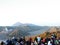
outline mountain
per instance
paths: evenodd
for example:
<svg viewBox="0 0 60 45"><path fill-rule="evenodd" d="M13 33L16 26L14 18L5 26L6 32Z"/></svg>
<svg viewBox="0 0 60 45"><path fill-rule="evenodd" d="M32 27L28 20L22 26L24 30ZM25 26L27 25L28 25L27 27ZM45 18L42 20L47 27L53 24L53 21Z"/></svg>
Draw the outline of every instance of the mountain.
<svg viewBox="0 0 60 45"><path fill-rule="evenodd" d="M12 25L12 26L0 26L0 39L2 39L2 38L7 38L11 36L12 37L15 36L15 37L20 37L20 36L31 36L31 35L34 36L35 35L41 34L41 32L44 32L50 28L49 26L39 26L34 24L29 24L29 23L22 24L22 23L18 22ZM6 31L8 29L8 31ZM8 28L6 29L6 28ZM3 36L4 36L4 37ZM2 38L1 37L2 37Z"/></svg>
<svg viewBox="0 0 60 45"><path fill-rule="evenodd" d="M23 23L25 24L18 22L17 22L11 26L28 26L26 25L31 26L37 26L37 25L29 23Z"/></svg>
<svg viewBox="0 0 60 45"><path fill-rule="evenodd" d="M25 24L19 23L20 25L10 26L0 26L0 39L7 39L7 38L15 36L15 37L28 36L36 36L40 35L42 37L48 37L52 35L50 34L54 34L53 33L57 35L59 38L60 34L60 27L58 26L52 26L54 27L50 26L52 27L46 26L40 26L32 24ZM8 32L7 30L8 28ZM17 23L17 24L18 24L18 23Z"/></svg>
<svg viewBox="0 0 60 45"><path fill-rule="evenodd" d="M18 36L16 37L21 36L31 36L39 34L41 34L41 32L46 32L44 31L48 30L49 27L45 26L40 26L32 24L22 24L24 25L17 26L14 31L11 31L13 32L8 35L11 36Z"/></svg>
<svg viewBox="0 0 60 45"><path fill-rule="evenodd" d="M32 31L44 29L44 30L48 28L48 26L40 26L33 24L27 23L23 24L19 22L16 23L12 26L18 26L16 28L21 30L28 31Z"/></svg>
<svg viewBox="0 0 60 45"><path fill-rule="evenodd" d="M56 32L60 31L60 28L56 27L52 27L48 29L50 30L47 32Z"/></svg>
<svg viewBox="0 0 60 45"><path fill-rule="evenodd" d="M51 38L52 35L56 35L58 39L59 37L60 39L60 27L57 26L51 27L46 31L40 34L33 36L30 37L33 38L33 41L35 37L39 36L43 38L47 38L47 37ZM30 38L29 36L28 40ZM27 37L26 36L26 38L27 38Z"/></svg>
<svg viewBox="0 0 60 45"><path fill-rule="evenodd" d="M18 37L25 36L29 35L29 33L25 31L19 30L16 30L12 31L9 35L9 37L14 37L12 36Z"/></svg>
<svg viewBox="0 0 60 45"><path fill-rule="evenodd" d="M17 26L22 25L22 23L18 22L12 25L13 26Z"/></svg>

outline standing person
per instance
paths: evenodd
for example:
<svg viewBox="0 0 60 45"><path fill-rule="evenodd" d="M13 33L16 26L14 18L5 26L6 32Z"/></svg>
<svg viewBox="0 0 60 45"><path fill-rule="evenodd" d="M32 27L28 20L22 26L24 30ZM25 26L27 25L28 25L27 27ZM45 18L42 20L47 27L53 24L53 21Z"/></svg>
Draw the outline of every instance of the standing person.
<svg viewBox="0 0 60 45"><path fill-rule="evenodd" d="M31 45L34 45L33 41L32 43L31 41Z"/></svg>
<svg viewBox="0 0 60 45"><path fill-rule="evenodd" d="M44 45L43 41L42 43L41 41L41 45Z"/></svg>
<svg viewBox="0 0 60 45"><path fill-rule="evenodd" d="M46 40L44 37L42 41L45 45L45 40Z"/></svg>
<svg viewBox="0 0 60 45"><path fill-rule="evenodd" d="M37 41L34 41L34 45L38 45Z"/></svg>
<svg viewBox="0 0 60 45"><path fill-rule="evenodd" d="M20 43L18 41L14 44L16 45L20 45Z"/></svg>
<svg viewBox="0 0 60 45"><path fill-rule="evenodd" d="M7 40L7 45L13 45L15 45L11 43L13 42L11 40Z"/></svg>
<svg viewBox="0 0 60 45"><path fill-rule="evenodd" d="M24 45L24 38L22 37L19 39L20 45Z"/></svg>
<svg viewBox="0 0 60 45"><path fill-rule="evenodd" d="M18 39L14 37L13 36L11 40L14 45L16 44L17 40Z"/></svg>
<svg viewBox="0 0 60 45"><path fill-rule="evenodd" d="M55 45L58 45L59 43L58 39L55 40Z"/></svg>
<svg viewBox="0 0 60 45"><path fill-rule="evenodd" d="M24 45L24 42L22 41L21 40L20 45Z"/></svg>
<svg viewBox="0 0 60 45"><path fill-rule="evenodd" d="M51 41L48 41L48 45L52 45Z"/></svg>
<svg viewBox="0 0 60 45"><path fill-rule="evenodd" d="M26 45L31 45L32 41L32 38L30 38L30 39L26 41Z"/></svg>
<svg viewBox="0 0 60 45"><path fill-rule="evenodd" d="M47 44L50 39L50 38L47 37L45 40L45 45L47 45Z"/></svg>
<svg viewBox="0 0 60 45"><path fill-rule="evenodd" d="M20 43L19 38L15 44L16 45L20 45Z"/></svg>
<svg viewBox="0 0 60 45"><path fill-rule="evenodd" d="M1 45L5 45L3 41L2 40Z"/></svg>
<svg viewBox="0 0 60 45"><path fill-rule="evenodd" d="M34 40L34 41L38 42L38 40L36 36Z"/></svg>
<svg viewBox="0 0 60 45"><path fill-rule="evenodd" d="M38 36L37 39L38 43L39 43L41 39L42 38Z"/></svg>
<svg viewBox="0 0 60 45"><path fill-rule="evenodd" d="M58 40L59 42L60 45L60 36Z"/></svg>

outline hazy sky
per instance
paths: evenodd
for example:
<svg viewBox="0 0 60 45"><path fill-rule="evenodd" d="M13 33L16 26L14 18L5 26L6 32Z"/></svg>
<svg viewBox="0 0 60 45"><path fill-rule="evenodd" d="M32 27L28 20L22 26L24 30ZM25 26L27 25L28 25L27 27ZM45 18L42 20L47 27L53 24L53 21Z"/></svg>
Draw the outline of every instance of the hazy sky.
<svg viewBox="0 0 60 45"><path fill-rule="evenodd" d="M50 25L48 26L55 25L60 25L60 0L0 0L0 26L4 26L11 25L17 22L26 23L31 23L39 25Z"/></svg>

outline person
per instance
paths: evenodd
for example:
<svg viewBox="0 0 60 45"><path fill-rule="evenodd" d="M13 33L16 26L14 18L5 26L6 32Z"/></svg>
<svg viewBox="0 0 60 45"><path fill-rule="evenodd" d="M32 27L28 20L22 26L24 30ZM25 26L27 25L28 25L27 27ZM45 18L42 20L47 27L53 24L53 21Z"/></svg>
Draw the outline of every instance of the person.
<svg viewBox="0 0 60 45"><path fill-rule="evenodd" d="M39 43L41 39L42 38L38 36L37 39L38 43Z"/></svg>
<svg viewBox="0 0 60 45"><path fill-rule="evenodd" d="M46 40L44 37L42 41L45 45L45 40Z"/></svg>
<svg viewBox="0 0 60 45"><path fill-rule="evenodd" d="M50 39L51 38L46 37L45 41L45 45L47 45L47 44Z"/></svg>
<svg viewBox="0 0 60 45"><path fill-rule="evenodd" d="M41 45L44 45L43 41L42 43L41 41Z"/></svg>
<svg viewBox="0 0 60 45"><path fill-rule="evenodd" d="M24 45L24 38L22 36L19 40L20 45Z"/></svg>
<svg viewBox="0 0 60 45"><path fill-rule="evenodd" d="M33 43L32 38L30 38L26 41L26 45L31 45Z"/></svg>
<svg viewBox="0 0 60 45"><path fill-rule="evenodd" d="M35 37L34 41L38 42L37 39L37 37Z"/></svg>
<svg viewBox="0 0 60 45"><path fill-rule="evenodd" d="M51 41L48 41L48 45L52 45Z"/></svg>
<svg viewBox="0 0 60 45"><path fill-rule="evenodd" d="M6 42L8 43L5 45L14 45L14 43L12 43L12 41L8 39Z"/></svg>
<svg viewBox="0 0 60 45"><path fill-rule="evenodd" d="M60 45L60 36L58 40L59 42Z"/></svg>
<svg viewBox="0 0 60 45"><path fill-rule="evenodd" d="M19 41L18 41L14 44L16 45L20 45Z"/></svg>
<svg viewBox="0 0 60 45"><path fill-rule="evenodd" d="M34 45L34 42L31 42L31 45Z"/></svg>
<svg viewBox="0 0 60 45"><path fill-rule="evenodd" d="M55 45L58 45L59 43L59 42L56 38L55 43Z"/></svg>
<svg viewBox="0 0 60 45"><path fill-rule="evenodd" d="M38 45L37 41L34 41L34 45Z"/></svg>
<svg viewBox="0 0 60 45"><path fill-rule="evenodd" d="M11 40L12 42L13 43L15 44L17 41L18 40L14 37L13 36Z"/></svg>
<svg viewBox="0 0 60 45"><path fill-rule="evenodd" d="M1 45L4 45L4 42L2 40Z"/></svg>
<svg viewBox="0 0 60 45"><path fill-rule="evenodd" d="M20 45L24 45L24 42L22 41L21 40Z"/></svg>

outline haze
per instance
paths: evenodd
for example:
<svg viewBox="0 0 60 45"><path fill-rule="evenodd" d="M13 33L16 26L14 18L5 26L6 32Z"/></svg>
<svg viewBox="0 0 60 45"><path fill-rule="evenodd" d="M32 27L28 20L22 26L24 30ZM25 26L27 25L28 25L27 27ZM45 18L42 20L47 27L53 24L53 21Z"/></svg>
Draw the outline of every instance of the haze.
<svg viewBox="0 0 60 45"><path fill-rule="evenodd" d="M47 26L60 26L60 0L0 0L0 26L11 26L13 24L17 22L26 23L30 23L38 25Z"/></svg>

